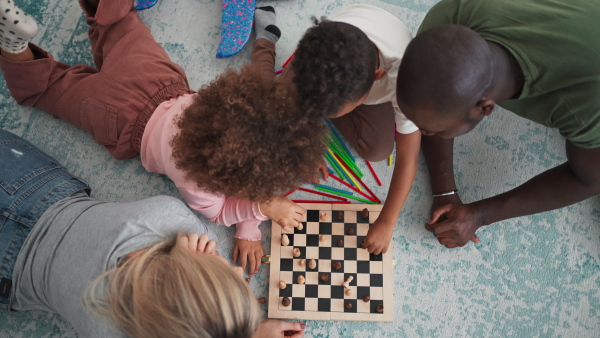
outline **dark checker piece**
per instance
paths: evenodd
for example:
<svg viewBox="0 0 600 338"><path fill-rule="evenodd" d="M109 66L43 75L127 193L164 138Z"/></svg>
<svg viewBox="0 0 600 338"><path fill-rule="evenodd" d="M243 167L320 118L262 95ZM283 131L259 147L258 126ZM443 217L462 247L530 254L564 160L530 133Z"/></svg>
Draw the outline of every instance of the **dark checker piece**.
<svg viewBox="0 0 600 338"><path fill-rule="evenodd" d="M377 310L377 306L379 305L383 306L383 301L381 300L371 300L370 303L370 312L373 313L384 313L382 312L378 312Z"/></svg>
<svg viewBox="0 0 600 338"><path fill-rule="evenodd" d="M363 211L357 211L357 220L361 221L359 222L368 223L369 221L369 213L367 212L365 217L364 211L364 209Z"/></svg>
<svg viewBox="0 0 600 338"><path fill-rule="evenodd" d="M344 308L344 312L352 313L356 313L357 311L357 300L355 299L346 299L345 301L345 305L349 302L351 306L346 306Z"/></svg>
<svg viewBox="0 0 600 338"><path fill-rule="evenodd" d="M343 247L343 243L344 237L343 235L332 235L331 238L331 246L334 247L339 247L338 244L338 243L341 239L342 243L342 247Z"/></svg>
<svg viewBox="0 0 600 338"><path fill-rule="evenodd" d="M305 307L305 299L303 298L292 298L292 310L297 311L304 311Z"/></svg>
<svg viewBox="0 0 600 338"><path fill-rule="evenodd" d="M318 210L307 210L307 222L318 222L320 221L319 216L320 218L320 211Z"/></svg>
<svg viewBox="0 0 600 338"><path fill-rule="evenodd" d="M340 273L344 271L344 265L342 261L341 261L335 260L337 261L332 261L332 270L330 270L334 273Z"/></svg>
<svg viewBox="0 0 600 338"><path fill-rule="evenodd" d="M345 216L343 211L332 211L332 222L341 223L343 222Z"/></svg>
<svg viewBox="0 0 600 338"><path fill-rule="evenodd" d="M344 226L344 233L347 235L355 235L357 232L357 223L345 223Z"/></svg>

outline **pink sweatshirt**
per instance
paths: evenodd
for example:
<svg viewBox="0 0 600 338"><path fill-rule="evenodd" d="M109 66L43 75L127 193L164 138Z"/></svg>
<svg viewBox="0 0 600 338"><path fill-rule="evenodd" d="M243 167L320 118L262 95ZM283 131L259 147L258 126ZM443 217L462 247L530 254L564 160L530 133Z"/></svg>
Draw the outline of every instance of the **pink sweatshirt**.
<svg viewBox="0 0 600 338"><path fill-rule="evenodd" d="M236 231L235 238L253 241L261 240L261 233L258 227L262 221L268 219L260 210L258 203L227 196L209 193L204 191L193 182L186 180L184 172L176 168L172 156L172 149L169 143L180 130L176 127L175 121L192 102L195 94L187 94L165 102L158 106L148 122L143 135L140 152L142 164L147 171L166 175L173 181L190 208L197 210L210 221L228 226L236 223Z"/></svg>

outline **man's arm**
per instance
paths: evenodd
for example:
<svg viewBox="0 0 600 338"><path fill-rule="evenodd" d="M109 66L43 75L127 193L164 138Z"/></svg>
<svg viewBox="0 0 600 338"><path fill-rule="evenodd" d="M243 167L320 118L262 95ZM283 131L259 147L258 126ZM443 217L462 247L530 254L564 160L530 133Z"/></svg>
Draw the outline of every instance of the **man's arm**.
<svg viewBox="0 0 600 338"><path fill-rule="evenodd" d="M423 136L421 142L423 152L428 168L431 183L432 191L435 194L456 190L456 186L454 178L453 159L453 147L454 139L446 139L436 136Z"/></svg>
<svg viewBox="0 0 600 338"><path fill-rule="evenodd" d="M600 193L600 148L585 149L577 147L566 140L567 162L540 174L518 187L502 194L466 205L447 205L435 210L427 227L447 247L464 246L479 227L510 218L538 213L563 207L583 200ZM442 215L448 217L446 221L435 224Z"/></svg>

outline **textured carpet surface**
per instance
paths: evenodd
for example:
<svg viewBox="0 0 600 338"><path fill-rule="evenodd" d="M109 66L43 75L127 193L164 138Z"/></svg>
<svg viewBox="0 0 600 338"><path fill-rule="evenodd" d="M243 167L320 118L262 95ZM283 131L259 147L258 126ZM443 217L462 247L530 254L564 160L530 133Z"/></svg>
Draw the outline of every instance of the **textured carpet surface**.
<svg viewBox="0 0 600 338"><path fill-rule="evenodd" d="M331 322L307 321L306 337L386 337L449 336L598 337L600 330L600 199L596 197L563 209L500 222L478 231L481 243L451 250L442 247L422 226L428 218L431 199L426 169L421 158L419 171L394 233L394 283L395 321L390 323ZM464 201L468 202L494 195L515 187L537 174L565 161L564 142L558 132L520 118L502 109L498 109L472 132L455 140L455 165L457 183ZM56 158L65 166L92 186L94 198L113 201L132 201L160 194L179 196L174 186L166 177L145 172L139 160L116 161L87 134L63 121L57 120L38 110L18 106L0 81L0 127L22 136ZM140 13L156 39L186 71L193 89L202 86L228 67L238 67L249 61L251 44L233 58L218 61L214 56L220 38L221 0L160 0L156 6ZM75 1L44 1L22 0L17 3L40 23L40 32L33 40L63 62L92 64L84 17ZM277 64L281 65L293 51L296 43L311 23L310 17L326 15L354 1L287 0L283 1L259 1L259 5L273 5L277 10L278 22L283 34L278 46ZM71 326L58 315L35 311L23 313L0 313L0 337L76 337ZM382 7L400 18L414 33L429 8L435 4L436 0L364 0L364 2ZM367 182L381 198L385 197L392 170L385 162L373 164L384 182L384 187L377 187L367 172ZM257 297L267 295L268 270L263 268L250 284ZM233 229L215 226L225 255L231 253ZM270 223L262 226L265 241L269 239Z"/></svg>

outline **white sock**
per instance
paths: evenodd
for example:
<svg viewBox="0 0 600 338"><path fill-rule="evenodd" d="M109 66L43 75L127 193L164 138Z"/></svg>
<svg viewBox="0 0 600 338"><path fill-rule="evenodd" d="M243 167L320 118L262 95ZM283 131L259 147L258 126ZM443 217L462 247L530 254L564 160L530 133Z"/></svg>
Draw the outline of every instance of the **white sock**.
<svg viewBox="0 0 600 338"><path fill-rule="evenodd" d="M266 6L264 7L260 7L255 10L254 27L256 35L256 39L261 39L261 38L269 40L276 44L281 35L281 31L276 25L276 17L274 8L271 6Z"/></svg>
<svg viewBox="0 0 600 338"><path fill-rule="evenodd" d="M37 34L38 28L36 21L25 13L14 4L14 0L0 0L0 48L5 51L12 54L19 54L26 50L29 40Z"/></svg>

